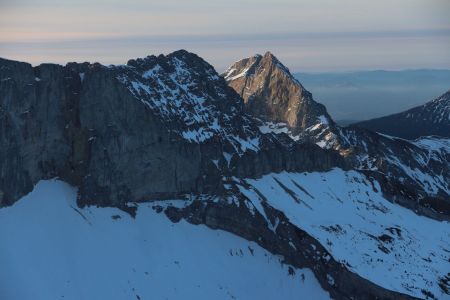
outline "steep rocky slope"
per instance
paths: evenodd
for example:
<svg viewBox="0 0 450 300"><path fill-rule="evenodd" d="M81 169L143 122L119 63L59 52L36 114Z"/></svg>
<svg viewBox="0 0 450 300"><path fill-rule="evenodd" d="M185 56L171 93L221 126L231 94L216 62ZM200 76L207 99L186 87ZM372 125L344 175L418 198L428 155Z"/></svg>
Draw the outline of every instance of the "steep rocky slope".
<svg viewBox="0 0 450 300"><path fill-rule="evenodd" d="M257 179L246 179L235 183L239 189L261 214L265 215L266 206L282 211L292 224L305 231L320 243L334 259L362 277L388 289L419 297L426 297L429 292L439 299L450 297L446 291L449 263L449 241L450 227L448 222L441 222L419 216L407 209L387 201L383 196L378 182L355 171L343 171L338 168L327 172L299 173L286 172L269 174ZM331 269L328 273L330 283L343 285L343 282L335 283L335 273ZM266 218L276 231L279 222L275 219ZM311 246L310 250L317 250L316 246ZM297 249L295 245L290 246Z"/></svg>
<svg viewBox="0 0 450 300"><path fill-rule="evenodd" d="M383 117L365 121L354 124L356 126L369 129L378 132L407 139L415 139L420 137L433 135L450 138L450 90L437 98L428 102L423 105L415 107L403 112Z"/></svg>
<svg viewBox="0 0 450 300"><path fill-rule="evenodd" d="M271 53L268 52L263 55L258 55L238 61L231 66L223 75L229 84L244 100L246 110L253 115L266 121L277 122L285 122L291 129L295 135L305 129L310 128L318 124L318 118L323 122L332 122L324 106L314 101L311 94L292 76L287 68Z"/></svg>
<svg viewBox="0 0 450 300"><path fill-rule="evenodd" d="M343 129L336 126L321 105L317 104L297 81L292 81L288 70L269 53L259 60L268 63L271 71L259 81L274 90L268 101L261 92L253 104L267 107L258 113L249 108L248 101L240 97L210 65L194 54L181 50L168 55L131 60L126 65L110 66L71 63L65 66L46 64L35 67L25 63L0 59L0 201L2 215L23 205L20 199L42 180L57 177L78 189L76 207L73 203L60 209L72 208L79 220L94 226L96 216L109 212L110 208L99 209L92 206L114 206L130 213L136 220L127 217L127 222L139 222L141 213L150 207L157 212L162 212L174 223L185 221L227 231L253 242L280 257L282 263L292 265L291 275L296 274L296 269L310 268L323 290L335 299L410 299L414 297L450 298L448 273L448 217L444 204L448 202L448 143L430 138L412 143L356 128ZM396 269L388 282L372 276ZM420 237L433 249L416 250ZM425 236L421 230L422 222L437 235ZM247 71L237 73L227 79L241 80L236 75L251 76ZM343 254L361 243L350 259ZM353 219L344 220L338 216L353 211ZM291 104L297 108L295 114L283 113ZM6 233L18 224L6 222ZM422 260L410 260L415 255L422 255ZM275 99L279 94L285 97L280 103ZM397 202L419 213L399 207ZM51 263L52 255L44 258Z"/></svg>
<svg viewBox="0 0 450 300"><path fill-rule="evenodd" d="M247 111L261 120L260 131L266 133L287 133L293 140L313 142L325 149L335 149L353 169L361 170L378 178L383 182L382 187L390 198L408 207L425 212L430 205L436 211L450 215L450 148L438 146L443 144L437 139L429 138L428 143L435 143L435 147L424 147L421 142L410 142L398 138L382 135L357 127L341 128L334 123L322 105L314 101L311 95L289 71L274 55L268 52L263 56L259 55L236 62L223 74L229 85L244 98ZM308 115L307 122L292 122L293 116L301 120L303 115ZM303 99L296 102L291 99Z"/></svg>
<svg viewBox="0 0 450 300"><path fill-rule="evenodd" d="M0 175L0 201L3 205L11 203L30 190L38 180L58 176L80 188L79 202L121 206L127 200L159 199L194 192L220 192L223 175L257 176L271 171L327 169L340 163L338 158L311 145L300 145L285 137L260 133L254 120L243 112L241 99L225 82L210 65L194 54L182 50L166 56L150 56L143 59L131 60L125 65L108 67L97 64L69 64L65 66L46 64L34 67L26 63L0 60Z"/></svg>

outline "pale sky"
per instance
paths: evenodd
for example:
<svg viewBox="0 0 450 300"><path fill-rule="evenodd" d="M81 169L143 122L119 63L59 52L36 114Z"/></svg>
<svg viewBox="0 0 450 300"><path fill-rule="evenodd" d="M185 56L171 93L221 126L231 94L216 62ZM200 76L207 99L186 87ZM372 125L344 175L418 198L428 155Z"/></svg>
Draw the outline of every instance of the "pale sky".
<svg viewBox="0 0 450 300"><path fill-rule="evenodd" d="M65 63L69 61L96 61L106 64L123 64L130 58L143 57L151 54L168 53L181 48L197 53L221 71L238 59L269 50L293 71L303 71L310 72L379 69L450 68L450 0L221 0L168 0L158 1L131 0L127 1L111 0L0 0L0 57L26 61L36 64L44 62Z"/></svg>

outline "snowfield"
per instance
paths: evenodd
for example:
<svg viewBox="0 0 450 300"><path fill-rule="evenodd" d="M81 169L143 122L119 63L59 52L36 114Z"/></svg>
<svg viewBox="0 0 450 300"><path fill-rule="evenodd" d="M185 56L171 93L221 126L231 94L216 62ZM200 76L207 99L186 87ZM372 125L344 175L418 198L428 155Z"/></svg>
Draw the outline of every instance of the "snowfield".
<svg viewBox="0 0 450 300"><path fill-rule="evenodd" d="M53 299L255 299L329 299L329 295L321 287L311 271L307 269L295 270L295 274L289 276L289 266L280 264L280 258L271 254L253 243L223 231L210 229L205 226L195 226L185 222L173 223L162 213L157 213L152 207L155 203L139 204L136 219L117 209L89 207L80 210L75 204L76 190L64 183L56 180L40 181L31 193L9 207L0 209L0 300ZM173 201L173 205L184 205L181 201ZM170 202L159 202L161 206Z"/></svg>
<svg viewBox="0 0 450 300"><path fill-rule="evenodd" d="M378 182L370 180L356 171L344 171L340 169L334 169L328 172L300 173L273 173L258 179L247 179L245 184L238 187L264 217L263 202L283 212L293 224L306 231L320 242L336 260L346 265L350 270L371 281L385 288L422 298L429 292L439 299L450 299L450 295L445 293L438 284L450 272L450 223L441 222L417 215L410 210L383 199Z"/></svg>

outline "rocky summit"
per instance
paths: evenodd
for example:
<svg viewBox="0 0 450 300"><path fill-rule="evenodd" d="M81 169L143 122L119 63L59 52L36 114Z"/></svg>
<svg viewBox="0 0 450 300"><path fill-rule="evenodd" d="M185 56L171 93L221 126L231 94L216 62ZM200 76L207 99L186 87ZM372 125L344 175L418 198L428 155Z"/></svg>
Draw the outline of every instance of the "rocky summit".
<svg viewBox="0 0 450 300"><path fill-rule="evenodd" d="M248 112L255 116L259 117L266 121L275 122L286 122L295 134L309 128L318 125L318 121L327 122L332 122L324 106L314 101L311 93L306 90L290 73L287 67L281 64L279 60L271 53L267 52L264 56L258 55L238 61L231 66L223 75L229 84L244 100L245 106Z"/></svg>
<svg viewBox="0 0 450 300"><path fill-rule="evenodd" d="M126 273L130 293L123 297L141 299L137 286L144 286L150 269L174 264L172 274L189 274L179 287L200 286L191 273L193 268L180 249L196 252L198 261L226 269L215 260L201 256L215 255L231 266L250 263L256 259L269 262L265 268L272 270L274 262L280 263L297 289L299 284L321 299L379 299L450 298L449 258L450 182L450 144L448 139L430 137L409 141L356 127L343 128L336 125L328 113L273 54L258 55L236 62L221 76L203 59L184 49L169 54L129 60L127 64L106 66L96 63L43 64L34 67L27 63L0 59L0 207L0 236L13 245L23 241L21 229L45 226L50 234L37 230L33 236L57 244L59 234L53 228L62 228L81 241L87 235L89 242L76 250L90 257L92 251L104 257L105 265L113 264L117 255L126 255L135 266L131 275L128 266L120 265L113 278L119 285ZM161 253L164 233L177 241L174 247L164 248L164 266L145 262L145 253ZM92 282L84 277L52 269L66 279L82 286ZM81 260L75 269L83 275L99 263ZM219 282L209 288L230 298L233 292ZM16 217L24 214L30 217L21 226L13 226ZM233 249L224 250L217 246L227 239L233 243ZM233 239L219 231L213 235L209 229L219 229L244 239ZM271 281L289 282L274 270ZM50 253L53 248L39 246L37 252ZM150 279L159 287L157 276L150 272ZM180 240L198 239L195 245L186 240L187 248ZM64 240L65 252L75 251ZM30 251L13 257L29 258ZM130 245L148 251L130 251ZM58 280L54 274L43 279Z"/></svg>

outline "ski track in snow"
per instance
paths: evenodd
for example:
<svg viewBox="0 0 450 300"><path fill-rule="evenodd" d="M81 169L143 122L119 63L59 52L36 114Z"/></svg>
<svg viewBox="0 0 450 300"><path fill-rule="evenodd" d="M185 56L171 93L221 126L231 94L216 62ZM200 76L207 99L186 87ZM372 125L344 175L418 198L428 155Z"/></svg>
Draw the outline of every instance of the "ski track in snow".
<svg viewBox="0 0 450 300"><path fill-rule="evenodd" d="M81 209L76 207L76 190L61 181L50 180L39 182L31 193L17 202L13 206L0 209L0 300L43 299L250 299L329 299L328 293L323 290L310 269L295 269L295 275L288 275L288 265L282 265L279 257L271 254L254 243L220 230L212 230L202 225L196 226L183 221L174 224L162 213L156 213L151 207L157 204L178 206L186 205L185 201L167 201L139 204L136 219L117 209L89 207Z"/></svg>
<svg viewBox="0 0 450 300"><path fill-rule="evenodd" d="M240 191L252 201L257 209L261 211L261 199L253 189L257 189L267 200L269 205L285 213L292 223L307 232L319 241L332 255L336 260L346 264L350 270L375 283L388 289L423 298L422 289L432 292L438 299L450 299L450 295L443 293L438 284L439 279L445 276L450 270L450 223L441 222L417 215L407 209L383 199L378 182L371 183L365 176L355 171L344 171L340 169L334 169L328 172L300 173L274 173L264 176L260 179L249 179L245 181L253 187L249 190L240 185ZM301 202L297 203L280 185L276 180L299 196Z"/></svg>

